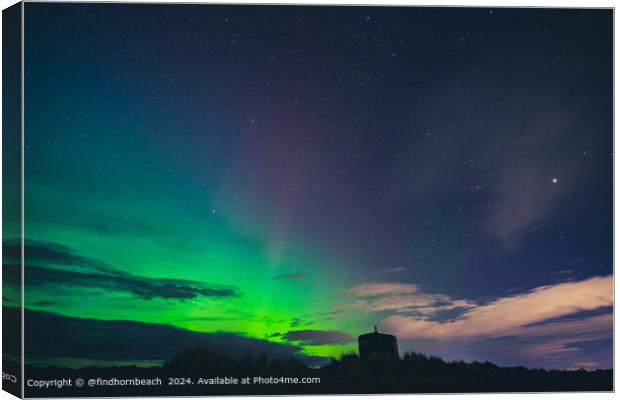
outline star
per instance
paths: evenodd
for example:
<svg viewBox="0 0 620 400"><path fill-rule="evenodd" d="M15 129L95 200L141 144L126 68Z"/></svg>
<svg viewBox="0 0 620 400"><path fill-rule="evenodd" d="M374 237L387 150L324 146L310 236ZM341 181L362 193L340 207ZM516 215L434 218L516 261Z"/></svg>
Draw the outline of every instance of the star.
<svg viewBox="0 0 620 400"><path fill-rule="evenodd" d="M558 184L559 179L557 177L553 177L555 178L552 178L552 183L556 184L557 182Z"/></svg>

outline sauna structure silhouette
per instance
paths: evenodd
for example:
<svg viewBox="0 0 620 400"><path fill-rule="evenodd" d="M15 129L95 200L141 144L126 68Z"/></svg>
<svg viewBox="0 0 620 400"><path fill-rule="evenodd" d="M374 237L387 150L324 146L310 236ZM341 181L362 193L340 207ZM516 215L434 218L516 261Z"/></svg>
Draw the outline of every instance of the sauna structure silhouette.
<svg viewBox="0 0 620 400"><path fill-rule="evenodd" d="M358 345L360 360L365 361L371 358L379 358L398 359L399 357L397 340L396 336L388 334L379 333L376 326L374 328L374 332L360 335L358 338Z"/></svg>

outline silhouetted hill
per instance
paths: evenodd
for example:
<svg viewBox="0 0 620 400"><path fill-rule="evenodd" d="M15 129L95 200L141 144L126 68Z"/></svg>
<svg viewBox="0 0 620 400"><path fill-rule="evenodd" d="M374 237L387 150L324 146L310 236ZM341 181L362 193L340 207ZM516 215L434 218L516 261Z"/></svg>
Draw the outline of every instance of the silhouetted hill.
<svg viewBox="0 0 620 400"><path fill-rule="evenodd" d="M446 362L442 359L409 352L399 360L374 358L362 362L357 355L346 355L324 367L315 369L306 366L295 358L273 358L248 354L240 358L232 358L222 353L206 347L197 347L178 352L162 367L141 368L137 367L88 368L76 369L49 367L26 367L26 376L31 379L83 378L86 382L93 378L160 378L164 383L160 386L126 386L68 387L50 390L29 389L26 395L35 397L69 396L192 395L255 394L400 393L519 392L574 391L613 391L613 370L584 371L568 371L499 367L490 363ZM216 378L233 377L240 380L247 377L319 378L321 383L279 384L197 384L199 378ZM173 386L168 385L168 378L180 378L187 383Z"/></svg>

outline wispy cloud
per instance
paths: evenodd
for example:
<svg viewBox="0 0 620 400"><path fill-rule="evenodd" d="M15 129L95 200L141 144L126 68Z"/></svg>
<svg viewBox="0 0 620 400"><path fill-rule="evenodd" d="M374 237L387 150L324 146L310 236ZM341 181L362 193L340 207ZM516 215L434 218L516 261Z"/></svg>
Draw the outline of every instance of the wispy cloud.
<svg viewBox="0 0 620 400"><path fill-rule="evenodd" d="M357 296L376 296L390 294L404 294L413 293L418 291L417 285L411 284L382 282L380 283L372 283L362 284L349 289L347 293Z"/></svg>
<svg viewBox="0 0 620 400"><path fill-rule="evenodd" d="M593 356L597 351L583 349L589 344L612 339L613 331L613 276L598 276L587 279L567 281L538 287L531 290L486 301L477 301L466 299L456 299L441 293L428 293L421 291L418 285L393 283L370 283L353 287L347 292L355 298L350 306L368 312L388 314L380 323L383 329L398 336L403 341L413 340L414 350L439 354L450 359L460 358L474 360L482 357L507 365L547 366L551 368L582 367L588 368L609 367L608 353Z"/></svg>
<svg viewBox="0 0 620 400"><path fill-rule="evenodd" d="M511 366L517 365L537 368L564 369L581 368L592 369L613 367L612 351L611 353L613 316L609 313L539 324L521 330L517 335L494 337L485 336L480 338L474 336L432 339L428 338L417 338L411 341L401 341L402 347L411 346L415 351L434 354L450 360L462 360L471 361L490 360L498 365Z"/></svg>
<svg viewBox="0 0 620 400"><path fill-rule="evenodd" d="M467 300L455 299L443 294L427 293L421 292L417 285L412 284L392 283L372 283L359 285L349 289L348 293L358 298L351 304L353 308L377 312L384 311L407 312L415 313L417 315L432 315L442 311L452 310L458 308L467 308L475 306L475 303Z"/></svg>
<svg viewBox="0 0 620 400"><path fill-rule="evenodd" d="M403 315L391 315L383 321L384 326L403 338L411 339L418 338L436 338L491 337L523 335L550 329L548 325L535 326L531 325L555 318L572 315L578 312L613 306L613 276L591 278L580 281L572 281L539 287L522 294L500 298L487 303L472 307L457 318L453 320L443 322ZM579 329L579 323L574 323L574 328Z"/></svg>
<svg viewBox="0 0 620 400"><path fill-rule="evenodd" d="M485 222L491 236L509 246L515 245L527 230L539 223L546 216L554 211L554 205L581 183L583 172L569 151L561 147L566 138L566 132L575 128L574 114L565 109L558 109L554 101L546 95L542 95L529 106L533 108L528 121L526 129L520 128L521 132L512 132L517 139L508 142L500 140L490 144L485 155L485 162L498 172L488 181L490 200L489 215ZM551 148L554 152L554 157L546 156Z"/></svg>

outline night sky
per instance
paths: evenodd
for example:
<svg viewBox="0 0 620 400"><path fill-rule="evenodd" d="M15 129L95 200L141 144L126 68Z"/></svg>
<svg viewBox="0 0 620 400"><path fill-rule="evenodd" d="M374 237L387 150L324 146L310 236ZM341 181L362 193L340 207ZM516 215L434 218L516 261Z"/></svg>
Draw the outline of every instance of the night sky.
<svg viewBox="0 0 620 400"><path fill-rule="evenodd" d="M61 319L87 318L169 325L201 333L225 332L295 347L305 356L337 356L357 349L356 336L373 328L398 335L401 352L416 351L459 359L548 368L612 367L612 132L612 14L610 10L442 8L61 4L26 4L25 9L25 157L26 307L31 311L50 311ZM31 361L45 356L26 348ZM98 361L92 352L74 358ZM17 297L8 290L5 306Z"/></svg>

